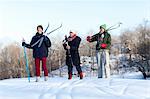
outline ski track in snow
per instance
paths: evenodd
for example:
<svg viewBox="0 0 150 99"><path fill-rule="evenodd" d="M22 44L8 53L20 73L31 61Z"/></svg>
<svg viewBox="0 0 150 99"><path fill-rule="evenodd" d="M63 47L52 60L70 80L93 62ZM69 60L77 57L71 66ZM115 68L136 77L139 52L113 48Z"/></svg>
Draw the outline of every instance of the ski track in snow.
<svg viewBox="0 0 150 99"><path fill-rule="evenodd" d="M127 79L114 79L116 78L108 79L86 78L82 79L84 80L79 80L79 78L75 78L71 80L67 80L67 78L61 78L58 77L54 78L49 78L49 79L46 83L42 78L40 82L34 82L35 78L32 78L30 83L27 82L27 79L16 79L4 80L0 81L0 99L150 99L150 81L148 80Z"/></svg>

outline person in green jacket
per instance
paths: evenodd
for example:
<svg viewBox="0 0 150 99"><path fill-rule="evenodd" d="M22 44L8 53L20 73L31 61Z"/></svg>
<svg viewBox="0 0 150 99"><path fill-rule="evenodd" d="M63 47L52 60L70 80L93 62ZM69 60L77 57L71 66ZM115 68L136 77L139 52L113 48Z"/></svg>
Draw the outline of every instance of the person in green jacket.
<svg viewBox="0 0 150 99"><path fill-rule="evenodd" d="M97 42L96 47L96 55L98 67L98 78L110 78L110 73L109 58L109 54L111 43L111 35L107 32L106 25L107 24L104 24L100 26L100 29L99 33L96 34L92 36L88 36L87 39L88 42L92 42L96 41ZM101 61L102 60L104 61Z"/></svg>

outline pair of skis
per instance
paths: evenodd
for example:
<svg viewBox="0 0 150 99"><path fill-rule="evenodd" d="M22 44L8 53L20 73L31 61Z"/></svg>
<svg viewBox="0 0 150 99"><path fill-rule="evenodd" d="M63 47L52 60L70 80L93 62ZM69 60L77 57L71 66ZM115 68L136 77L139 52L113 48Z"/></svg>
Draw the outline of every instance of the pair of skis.
<svg viewBox="0 0 150 99"><path fill-rule="evenodd" d="M23 47L24 49L24 55L26 67L27 77L28 75L28 80L30 83L30 73L29 69L28 60L27 54L25 46ZM62 27L62 23L60 26L46 34L47 35L52 34L50 33L54 32ZM41 43L42 43L44 38L42 38L36 42L35 42L34 46L35 45L40 42L39 46ZM44 34L45 34L49 27L49 22L48 25L44 32ZM32 44L32 46L33 46L33 45Z"/></svg>

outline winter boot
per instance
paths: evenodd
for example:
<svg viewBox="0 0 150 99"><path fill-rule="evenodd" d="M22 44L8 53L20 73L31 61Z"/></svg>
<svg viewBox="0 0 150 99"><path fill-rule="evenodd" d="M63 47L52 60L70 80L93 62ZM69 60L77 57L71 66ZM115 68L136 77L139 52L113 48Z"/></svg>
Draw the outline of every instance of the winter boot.
<svg viewBox="0 0 150 99"><path fill-rule="evenodd" d="M80 79L83 79L83 73L82 72L78 75L80 75Z"/></svg>
<svg viewBox="0 0 150 99"><path fill-rule="evenodd" d="M47 81L48 80L48 76L45 76L44 79L44 81Z"/></svg>
<svg viewBox="0 0 150 99"><path fill-rule="evenodd" d="M72 74L68 74L69 77L68 78L70 81L72 78Z"/></svg>
<svg viewBox="0 0 150 99"><path fill-rule="evenodd" d="M36 78L36 82L39 82L40 81L40 77L38 75Z"/></svg>

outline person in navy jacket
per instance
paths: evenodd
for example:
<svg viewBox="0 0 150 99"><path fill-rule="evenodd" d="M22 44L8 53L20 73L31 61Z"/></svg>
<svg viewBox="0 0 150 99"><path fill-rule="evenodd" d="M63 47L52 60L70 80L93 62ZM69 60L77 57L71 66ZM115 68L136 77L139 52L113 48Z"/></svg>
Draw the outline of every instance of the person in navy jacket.
<svg viewBox="0 0 150 99"><path fill-rule="evenodd" d="M37 26L37 34L36 32L35 36L33 36L31 41L30 44L25 43L25 42L23 39L22 46L24 46L30 49L33 49L33 58L35 58L35 62L36 74L36 82L38 82L40 78L40 61L42 61L42 67L44 71L45 81L47 81L48 77L48 70L46 66L46 60L48 56L48 48L51 47L51 42L49 38L47 36L43 35L43 28L41 25Z"/></svg>

